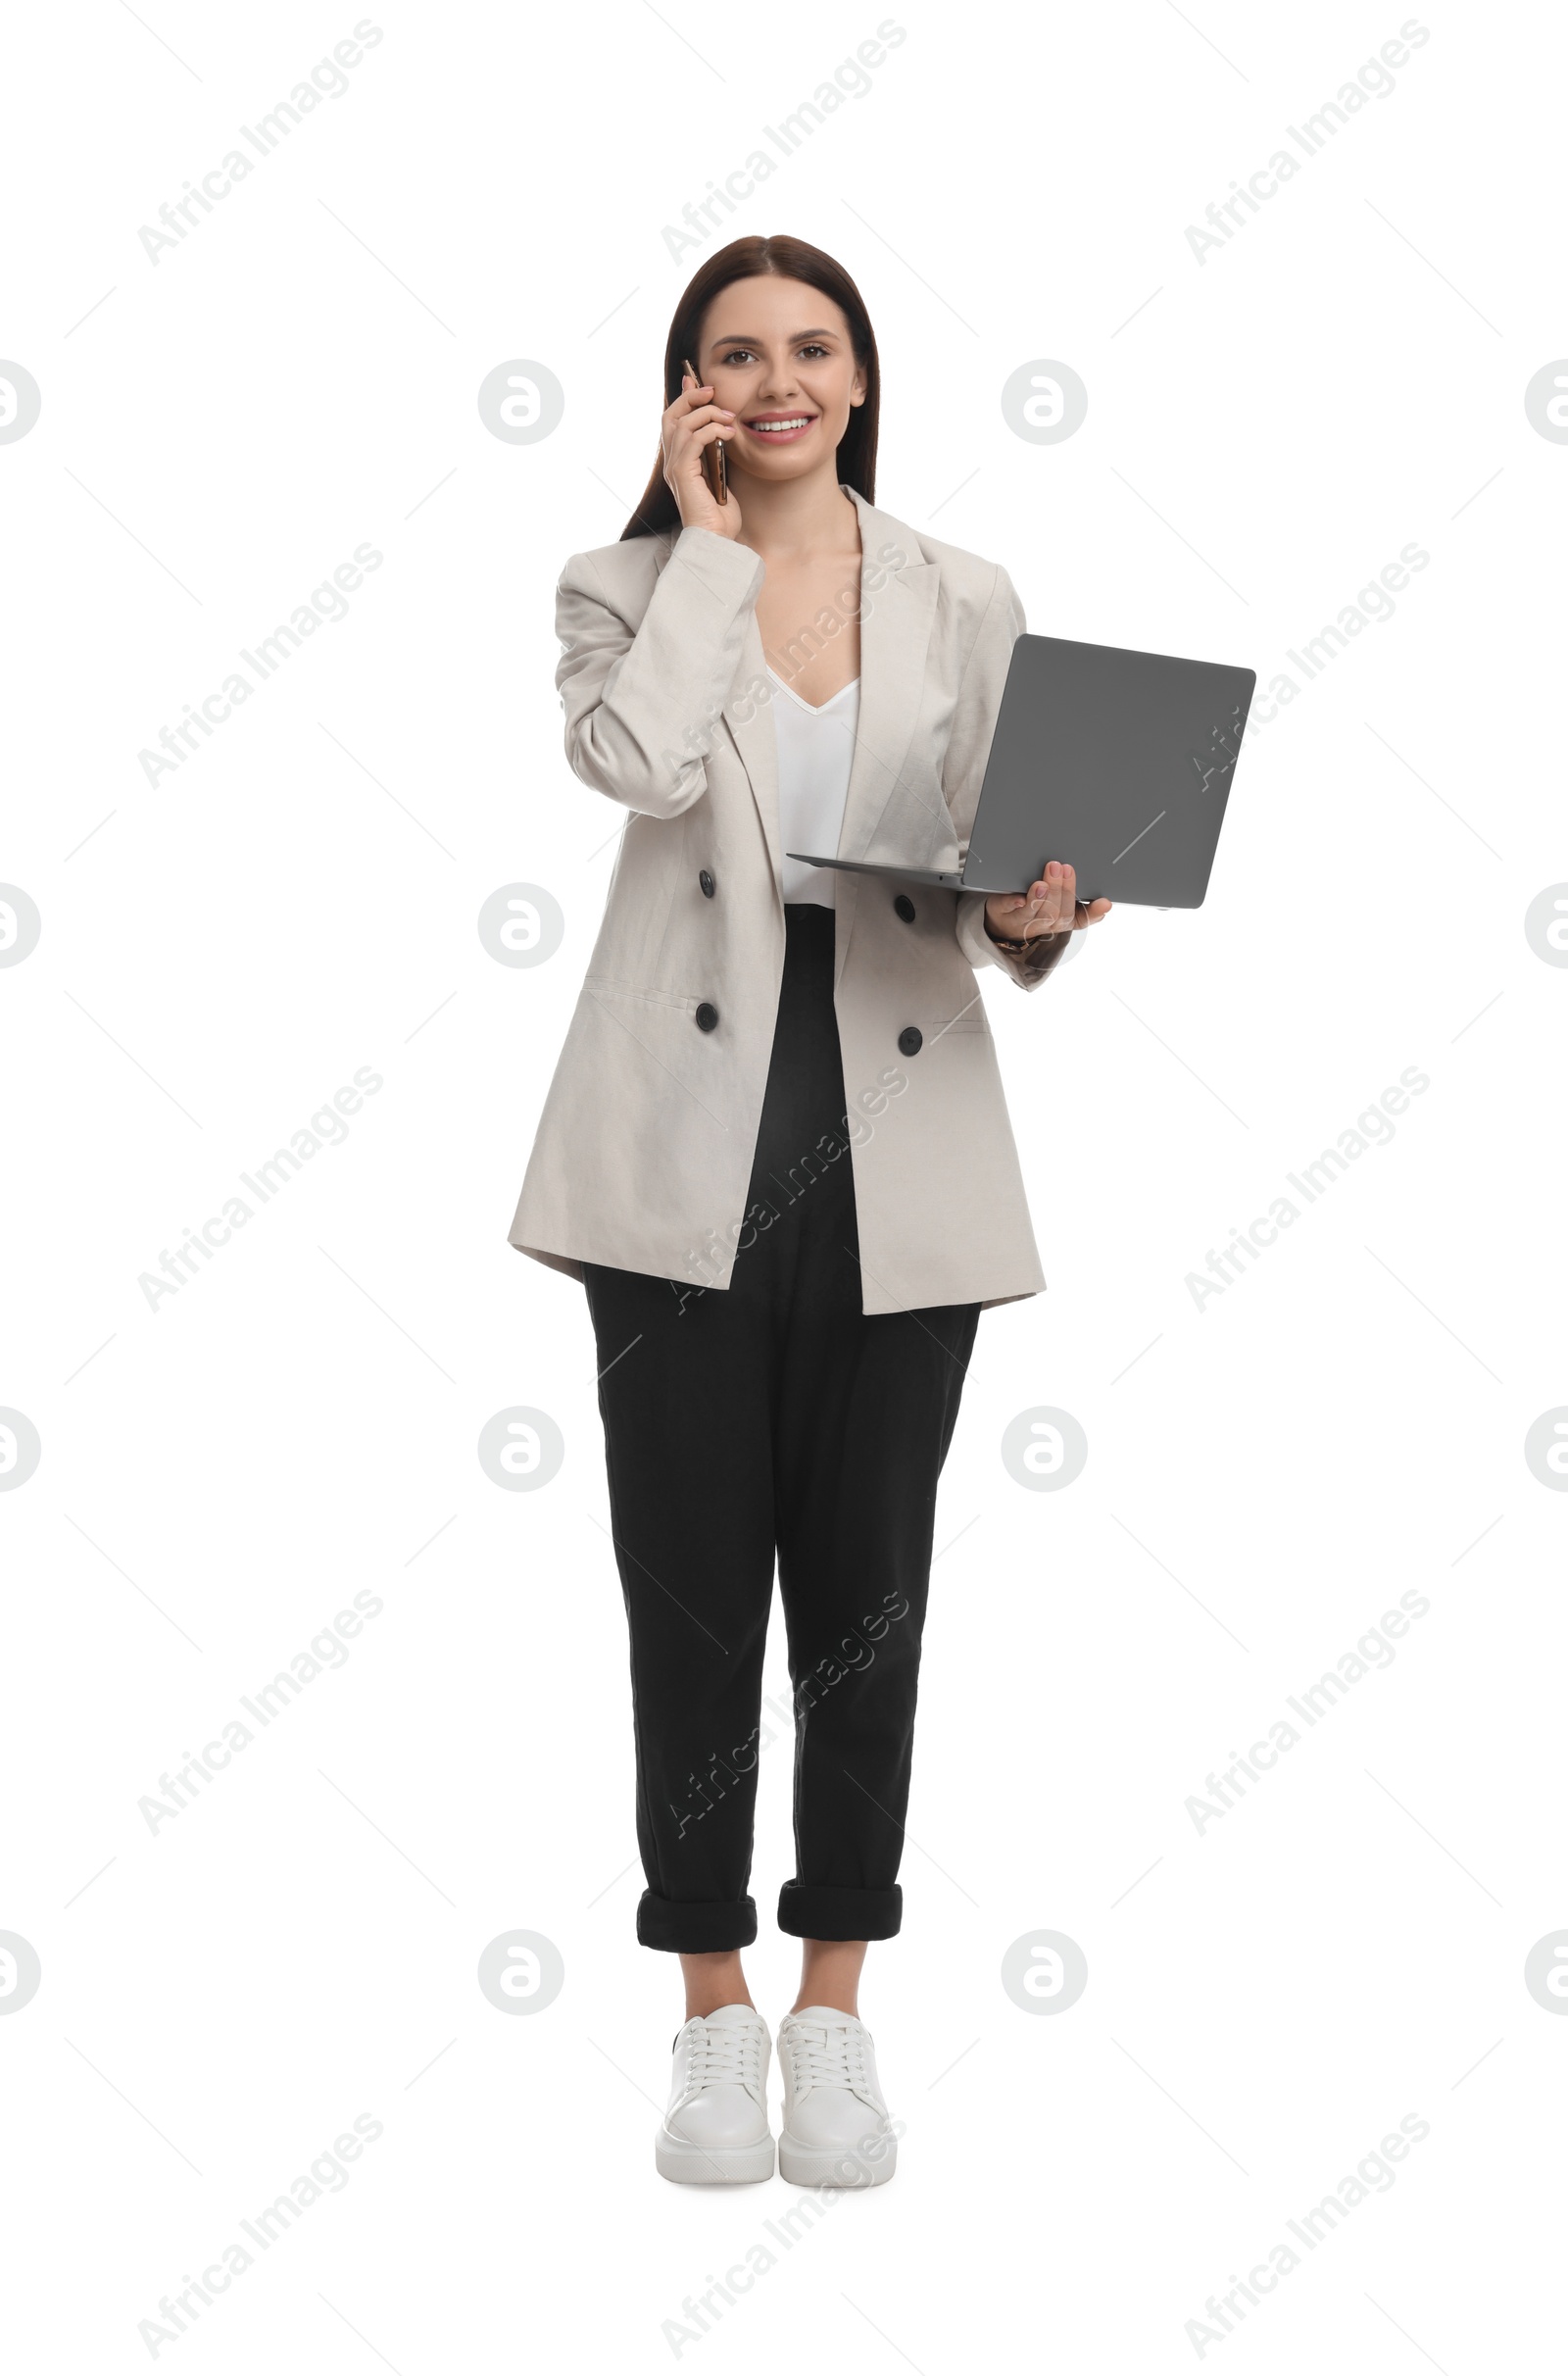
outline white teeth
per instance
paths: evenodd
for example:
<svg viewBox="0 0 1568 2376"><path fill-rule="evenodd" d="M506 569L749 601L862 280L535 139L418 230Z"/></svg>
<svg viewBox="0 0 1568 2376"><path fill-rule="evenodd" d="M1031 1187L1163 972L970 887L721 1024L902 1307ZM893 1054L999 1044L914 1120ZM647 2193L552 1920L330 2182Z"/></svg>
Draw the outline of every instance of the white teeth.
<svg viewBox="0 0 1568 2376"><path fill-rule="evenodd" d="M796 419L767 421L759 421L748 424L756 434L780 434L802 428L808 424L808 417L801 417Z"/></svg>

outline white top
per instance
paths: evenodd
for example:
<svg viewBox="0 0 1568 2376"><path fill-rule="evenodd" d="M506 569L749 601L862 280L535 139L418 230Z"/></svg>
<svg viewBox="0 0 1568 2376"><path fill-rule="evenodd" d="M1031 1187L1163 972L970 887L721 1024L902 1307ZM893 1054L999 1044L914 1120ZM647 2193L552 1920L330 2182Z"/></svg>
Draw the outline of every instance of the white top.
<svg viewBox="0 0 1568 2376"><path fill-rule="evenodd" d="M803 700L768 667L773 686L781 853L799 849L828 858L837 854L858 729L859 683L858 676L824 705L815 708ZM833 872L793 861L786 855L781 859L784 902L835 906Z"/></svg>

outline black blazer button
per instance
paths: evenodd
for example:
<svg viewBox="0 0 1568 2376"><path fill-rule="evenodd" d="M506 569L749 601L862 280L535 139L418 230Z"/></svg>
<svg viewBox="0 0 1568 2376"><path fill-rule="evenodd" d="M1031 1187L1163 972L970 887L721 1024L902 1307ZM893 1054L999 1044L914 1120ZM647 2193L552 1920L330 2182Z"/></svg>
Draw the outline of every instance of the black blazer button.
<svg viewBox="0 0 1568 2376"><path fill-rule="evenodd" d="M906 894L900 894L895 899L893 904L897 915L906 923L914 921L916 912L912 901Z"/></svg>
<svg viewBox="0 0 1568 2376"><path fill-rule="evenodd" d="M708 1033L715 1028L719 1018L716 1007L708 1002L703 1002L695 1009L695 1019L699 1028Z"/></svg>
<svg viewBox="0 0 1568 2376"><path fill-rule="evenodd" d="M912 1056L918 1053L923 1043L921 1030L911 1024L906 1027L900 1032L897 1043L901 1052L906 1056Z"/></svg>
<svg viewBox="0 0 1568 2376"><path fill-rule="evenodd" d="M704 896L710 899L714 896L715 885L713 876L706 867L700 871L699 878L700 886Z"/></svg>

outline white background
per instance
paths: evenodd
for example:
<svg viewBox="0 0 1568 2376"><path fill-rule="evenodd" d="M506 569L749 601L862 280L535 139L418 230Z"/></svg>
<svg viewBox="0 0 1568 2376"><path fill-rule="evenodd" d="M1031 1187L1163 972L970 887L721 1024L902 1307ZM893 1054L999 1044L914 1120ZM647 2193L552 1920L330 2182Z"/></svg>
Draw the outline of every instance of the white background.
<svg viewBox="0 0 1568 2376"><path fill-rule="evenodd" d="M1526 1952L1568 1920L1562 1870L1563 1501L1527 1468L1525 1430L1561 1403L1561 971L1528 945L1526 908L1567 873L1557 719L1566 448L1531 427L1523 391L1568 345L1560 244L1562 33L1543 10L1444 8L1378 98L1201 264L1184 235L1398 33L1399 10L898 8L906 37L726 226L676 263L662 233L875 32L877 10L389 8L349 83L155 265L137 234L352 31L352 7L44 10L12 27L2 169L13 257L0 349L40 383L40 421L0 456L7 527L4 877L37 903L42 939L0 982L11 1127L2 1402L40 1430L38 1472L3 1496L7 1856L0 1919L42 1958L39 1993L1 2027L12 2356L28 2368L146 2365L139 2326L364 2112L383 2135L159 2360L219 2370L600 2366L954 2371L983 2364L1479 2371L1529 2364L1558 2322L1567 2031L1524 1988ZM836 2204L695 2342L662 2329L801 2201L796 2189L675 2190L652 2169L678 2002L671 1961L636 1947L629 1690L582 1291L505 1243L532 1131L601 911L618 820L562 759L552 593L566 554L615 540L653 461L666 322L695 263L734 231L794 231L837 253L867 296L884 362L880 504L1008 568L1036 631L1237 662L1302 687L1247 744L1206 907L1117 913L1039 995L985 978L1050 1292L985 1315L942 1492L900 1941L873 1952L863 2001L904 2142L894 2185ZM365 541L385 559L331 623L156 786L137 758ZM137 1805L361 1591L382 1613L187 1809L151 1831ZM137 1282L365 1065L384 1087L249 1226L154 1312ZM1185 1804L1410 1590L1428 1613L1232 1811L1198 1831ZM1431 1086L1243 1277L1200 1311L1185 1281L1410 1066ZM1431 2134L1222 2344L1183 2332L1409 2113ZM789 2004L787 1743L762 1758L753 1989L771 2022ZM474 1453L484 1421L514 1404L548 1411L566 1454L547 1490L498 1491ZM1071 1411L1091 1450L1069 1490L1028 1493L1001 1465L1002 1430L1036 1405ZM546 362L567 393L561 428L530 447L486 432L478 383L508 358ZM999 391L1032 358L1067 361L1090 390L1085 425L1055 447L1012 435ZM550 2007L509 2019L477 1988L480 1950L517 1927L556 1943L566 1982ZM518 880L551 890L567 927L549 965L505 968L479 943L481 902ZM1064 2014L1025 2013L1000 1985L1004 1951L1041 1927L1081 1945L1090 1985ZM1411 542L1430 565L1310 682L1288 661Z"/></svg>

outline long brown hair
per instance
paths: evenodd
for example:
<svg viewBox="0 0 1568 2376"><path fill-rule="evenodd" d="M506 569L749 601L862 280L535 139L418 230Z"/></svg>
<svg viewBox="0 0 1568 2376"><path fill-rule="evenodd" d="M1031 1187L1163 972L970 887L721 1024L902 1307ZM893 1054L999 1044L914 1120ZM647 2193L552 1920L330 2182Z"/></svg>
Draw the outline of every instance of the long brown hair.
<svg viewBox="0 0 1568 2376"><path fill-rule="evenodd" d="M722 290L738 280L768 274L794 278L815 288L838 304L848 323L856 362L865 373L865 400L854 409L837 451L837 477L857 490L869 504L874 502L880 382L876 343L865 305L853 279L836 260L801 239L783 235L740 237L701 265L677 304L666 344L663 372L665 409L681 391L683 359L698 361L696 343L707 309ZM680 528L680 516L675 497L664 479L662 455L620 540Z"/></svg>

